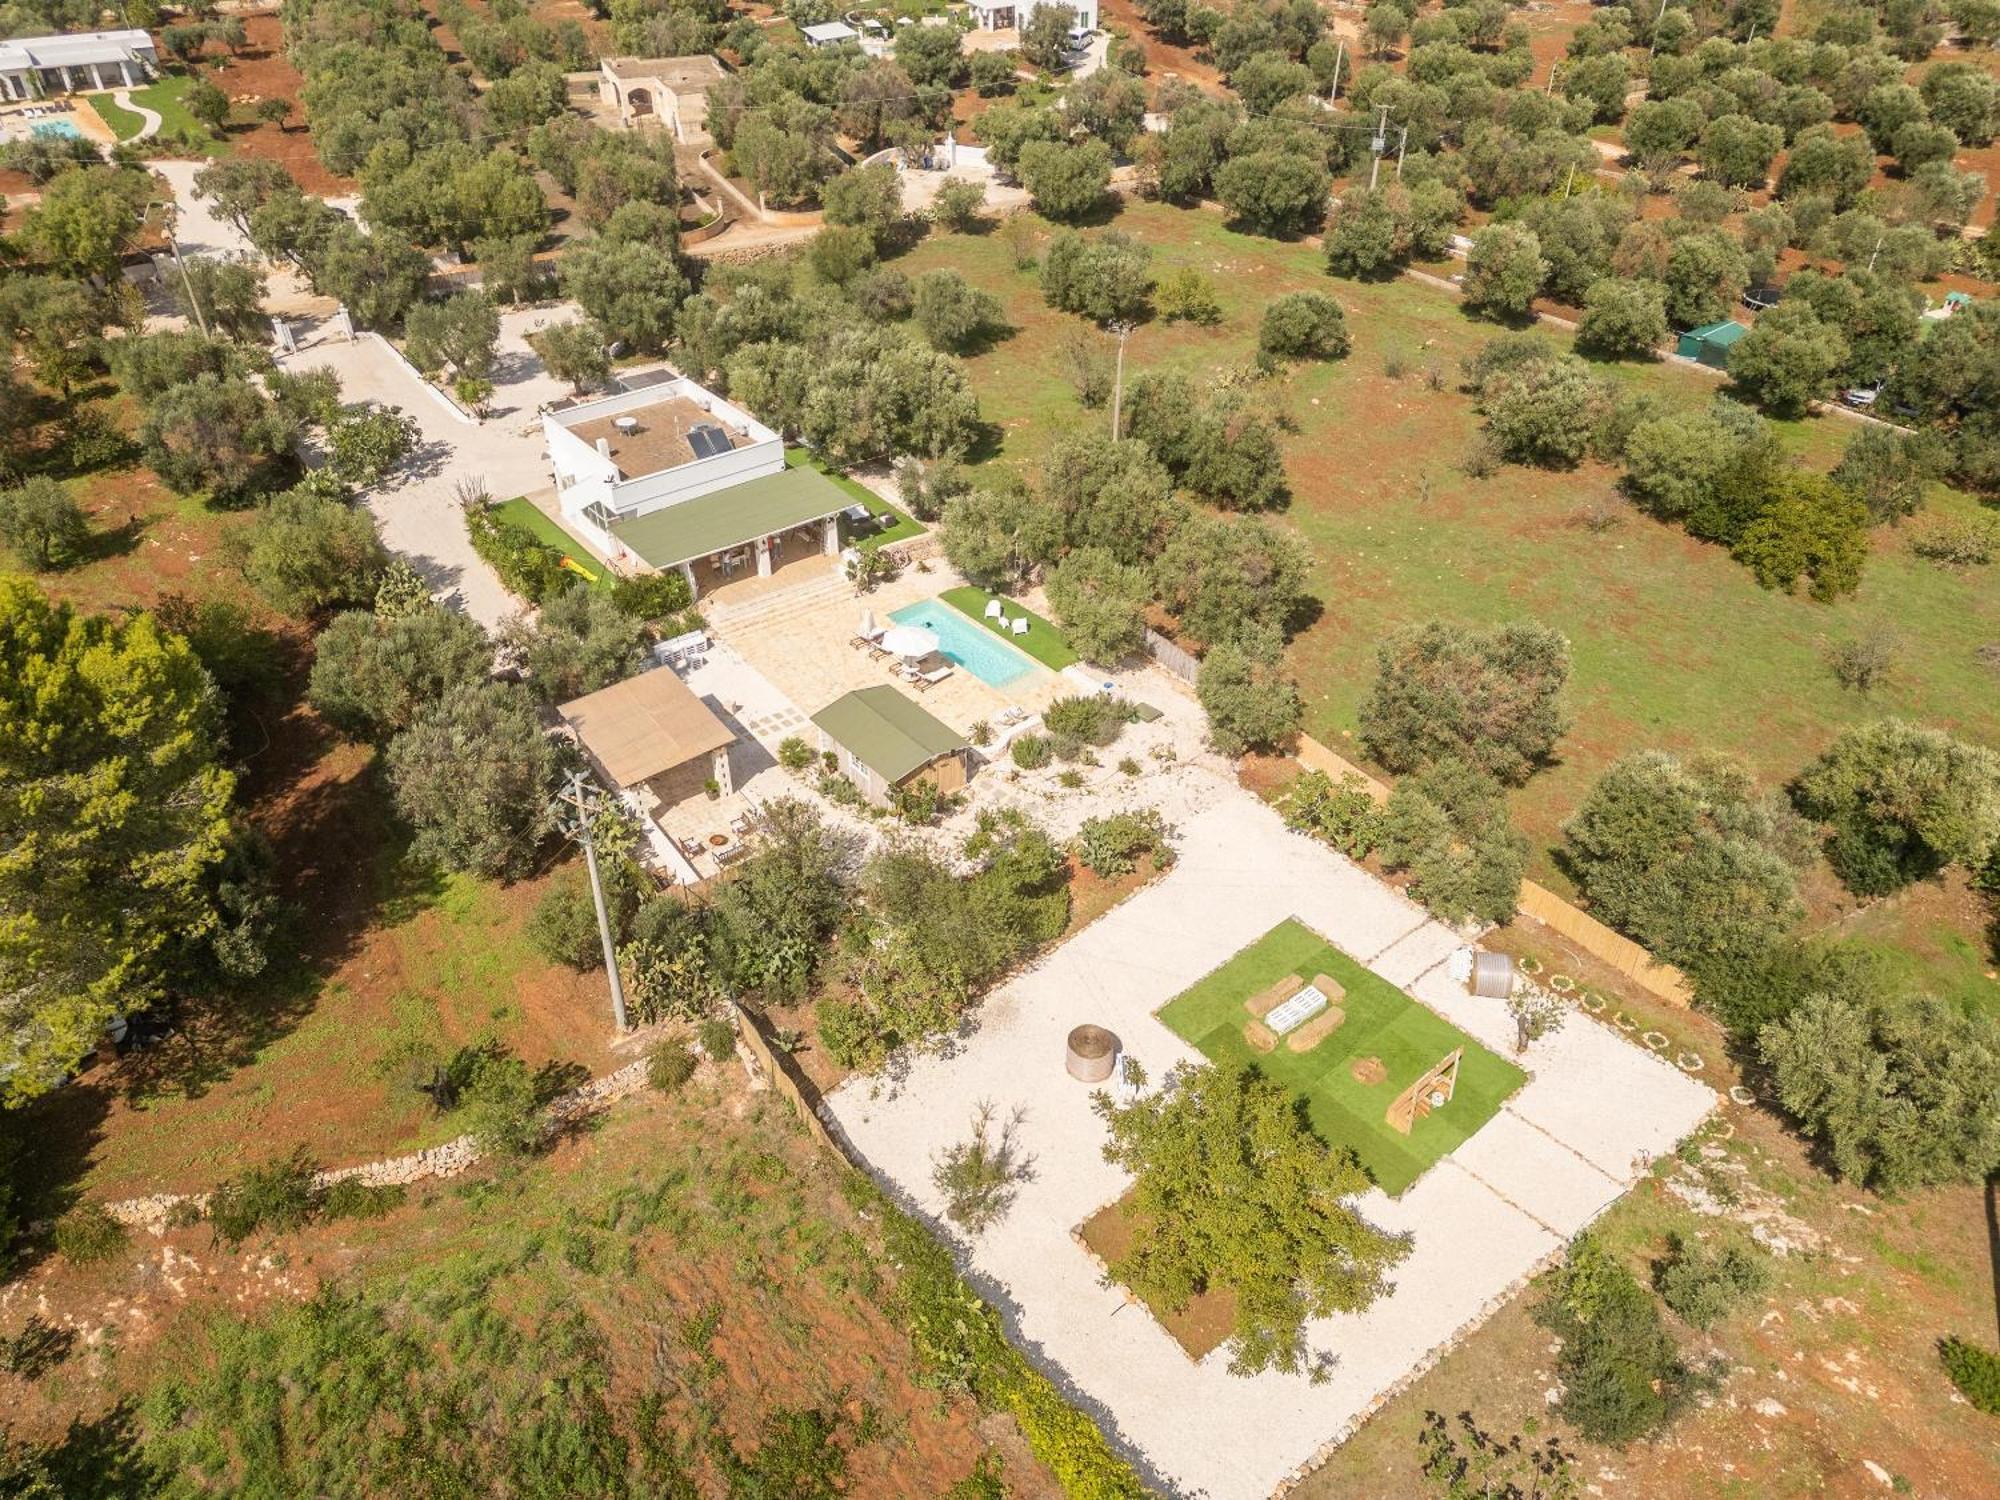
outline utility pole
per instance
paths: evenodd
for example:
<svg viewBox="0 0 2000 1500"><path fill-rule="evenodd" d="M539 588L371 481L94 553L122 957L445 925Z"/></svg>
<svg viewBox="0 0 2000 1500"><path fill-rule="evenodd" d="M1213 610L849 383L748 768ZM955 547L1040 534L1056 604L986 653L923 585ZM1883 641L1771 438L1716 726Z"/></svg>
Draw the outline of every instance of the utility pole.
<svg viewBox="0 0 2000 1500"><path fill-rule="evenodd" d="M1668 4L1668 0L1661 0L1656 16L1653 31L1653 38L1649 45L1648 54L1649 61L1654 57L1657 47L1657 30L1664 17L1664 14Z"/></svg>
<svg viewBox="0 0 2000 1500"><path fill-rule="evenodd" d="M1344 58L1344 35L1337 38L1337 50L1333 85L1329 98L1330 102L1338 100L1342 76L1342 69Z"/></svg>
<svg viewBox="0 0 2000 1500"><path fill-rule="evenodd" d="M1117 443L1121 436L1122 378L1126 342L1134 325L1129 321L1120 320L1107 326L1116 334L1118 341L1115 372L1111 430L1112 442Z"/></svg>
<svg viewBox="0 0 2000 1500"><path fill-rule="evenodd" d="M552 810L556 821L566 835L581 845L585 856L609 983L615 1027L620 1034L629 1030L624 994L616 960L616 951L594 847L593 822L596 815L592 797L601 794L596 787L587 783L581 771L572 771L567 789L557 794Z"/></svg>
<svg viewBox="0 0 2000 1500"><path fill-rule="evenodd" d="M199 301L192 284L174 232L176 205L162 200L162 226L168 241L173 260L180 273L192 314L203 337L209 338L209 331Z"/></svg>
<svg viewBox="0 0 2000 1500"><path fill-rule="evenodd" d="M1402 175L1409 129L1407 125L1402 128L1399 140L1396 176L1396 180L1400 181Z"/></svg>
<svg viewBox="0 0 2000 1500"><path fill-rule="evenodd" d="M1371 142L1372 161L1369 188L1371 193L1376 189L1381 159L1386 149L1386 118L1388 110L1387 104L1380 107L1380 114L1376 130Z"/></svg>

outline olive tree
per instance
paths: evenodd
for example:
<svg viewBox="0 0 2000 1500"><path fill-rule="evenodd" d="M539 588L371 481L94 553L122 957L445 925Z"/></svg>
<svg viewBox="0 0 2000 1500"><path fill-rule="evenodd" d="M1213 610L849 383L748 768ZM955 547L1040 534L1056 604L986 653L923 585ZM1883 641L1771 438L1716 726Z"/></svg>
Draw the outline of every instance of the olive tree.
<svg viewBox="0 0 2000 1500"><path fill-rule="evenodd" d="M396 810L414 829L413 853L449 869L509 879L527 873L550 826L547 808L556 770L556 755L531 697L517 684L483 681L460 683L423 708L412 724L389 743L385 761Z"/></svg>
<svg viewBox="0 0 2000 1500"><path fill-rule="evenodd" d="M1485 226L1474 237L1468 254L1463 286L1467 307L1506 321L1527 315L1549 269L1534 232L1516 224L1501 223Z"/></svg>
<svg viewBox="0 0 2000 1500"><path fill-rule="evenodd" d="M1413 771L1447 758L1458 758L1505 781L1518 784L1549 758L1569 722L1562 698L1570 666L1570 644L1559 631L1530 621L1482 629L1443 620L1397 630L1379 645L1376 681L1359 710L1362 743L1381 764L1395 772Z"/></svg>

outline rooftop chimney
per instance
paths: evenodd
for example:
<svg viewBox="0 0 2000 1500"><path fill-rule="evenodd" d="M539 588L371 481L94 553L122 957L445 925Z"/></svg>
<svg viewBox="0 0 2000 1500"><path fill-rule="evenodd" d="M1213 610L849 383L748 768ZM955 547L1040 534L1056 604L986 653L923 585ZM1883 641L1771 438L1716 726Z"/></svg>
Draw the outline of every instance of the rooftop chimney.
<svg viewBox="0 0 2000 1500"><path fill-rule="evenodd" d="M610 440L606 437L599 437L596 441L596 449L599 456L607 460L611 457Z"/></svg>

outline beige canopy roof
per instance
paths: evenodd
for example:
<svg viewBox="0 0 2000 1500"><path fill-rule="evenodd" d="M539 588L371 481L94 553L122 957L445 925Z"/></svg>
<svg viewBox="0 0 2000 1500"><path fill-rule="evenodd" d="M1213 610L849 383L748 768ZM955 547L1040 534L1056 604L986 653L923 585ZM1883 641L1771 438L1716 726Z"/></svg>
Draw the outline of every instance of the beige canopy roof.
<svg viewBox="0 0 2000 1500"><path fill-rule="evenodd" d="M601 766L620 787L628 787L728 746L736 736L669 668L655 668L560 706L560 711Z"/></svg>

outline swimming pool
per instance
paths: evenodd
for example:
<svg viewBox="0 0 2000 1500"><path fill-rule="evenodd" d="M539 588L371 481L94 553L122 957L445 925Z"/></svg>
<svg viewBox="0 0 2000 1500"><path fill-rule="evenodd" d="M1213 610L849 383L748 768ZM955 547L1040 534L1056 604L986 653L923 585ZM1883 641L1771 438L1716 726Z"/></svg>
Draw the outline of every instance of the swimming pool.
<svg viewBox="0 0 2000 1500"><path fill-rule="evenodd" d="M932 631L938 638L942 654L991 686L1003 688L1029 674L1036 666L1030 659L938 598L911 604L893 612L890 617L896 624L917 626Z"/></svg>
<svg viewBox="0 0 2000 1500"><path fill-rule="evenodd" d="M57 137L77 139L84 139L83 133L72 121L59 119L34 123L32 127L32 134L41 137Z"/></svg>

